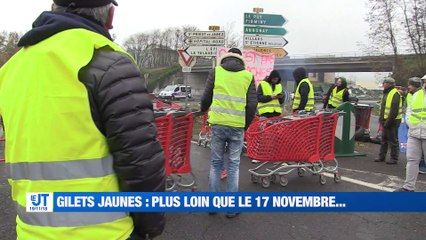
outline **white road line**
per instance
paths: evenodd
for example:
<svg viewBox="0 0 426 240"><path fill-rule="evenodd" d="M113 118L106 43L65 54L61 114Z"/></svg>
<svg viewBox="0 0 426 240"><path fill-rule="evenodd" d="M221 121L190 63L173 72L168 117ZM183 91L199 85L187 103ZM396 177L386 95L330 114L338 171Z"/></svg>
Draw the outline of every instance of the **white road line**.
<svg viewBox="0 0 426 240"><path fill-rule="evenodd" d="M340 180L344 181L367 187L370 188L382 191L391 192L392 192L396 189L381 186L377 184L370 183L359 180L346 177L342 176ZM329 178L334 178L334 174L330 173L324 173L324 176L331 177Z"/></svg>

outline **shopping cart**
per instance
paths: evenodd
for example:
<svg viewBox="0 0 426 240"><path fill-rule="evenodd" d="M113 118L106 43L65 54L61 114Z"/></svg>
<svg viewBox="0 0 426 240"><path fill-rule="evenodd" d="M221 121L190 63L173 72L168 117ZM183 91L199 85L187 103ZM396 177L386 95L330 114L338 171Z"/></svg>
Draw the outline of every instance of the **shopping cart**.
<svg viewBox="0 0 426 240"><path fill-rule="evenodd" d="M195 175L192 172L190 161L190 152L194 113L181 112L177 111L176 112L162 113L156 113L155 123L157 127L158 139L164 150L166 175L167 176L166 183L166 191L174 191L178 188L189 188L195 192L197 188Z"/></svg>
<svg viewBox="0 0 426 240"><path fill-rule="evenodd" d="M288 184L287 175L296 170L299 176L303 176L308 172L319 175L319 181L322 185L326 183L324 172L331 172L335 174L335 182L341 181L338 172L338 164L334 156L334 138L338 115L337 113L319 113L314 116L298 117L287 116L278 118L261 120L256 122L251 125L246 134L247 140L247 152L249 158L263 162L255 168L249 170L253 182L260 182L264 188L268 188L271 182L279 181L280 185L285 186Z"/></svg>
<svg viewBox="0 0 426 240"><path fill-rule="evenodd" d="M201 127L198 140L197 141L197 142L199 146L203 145L205 148L210 145L211 139L211 128L207 121L208 119L208 114L204 114L201 118Z"/></svg>

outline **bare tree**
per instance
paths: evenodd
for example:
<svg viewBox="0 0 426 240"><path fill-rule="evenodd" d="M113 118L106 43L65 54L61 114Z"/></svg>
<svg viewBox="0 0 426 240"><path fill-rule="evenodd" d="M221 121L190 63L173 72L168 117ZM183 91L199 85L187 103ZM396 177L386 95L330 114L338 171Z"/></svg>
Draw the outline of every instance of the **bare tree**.
<svg viewBox="0 0 426 240"><path fill-rule="evenodd" d="M377 47L383 49L391 49L395 57L395 65L398 57L398 53L397 34L398 34L396 0L369 0L368 4L369 8L369 13L366 19L370 26L369 37L376 46Z"/></svg>
<svg viewBox="0 0 426 240"><path fill-rule="evenodd" d="M426 31L425 27L426 17L426 0L402 0L402 9L404 17L404 25L406 33L406 40L410 43L412 50L415 54L417 58L418 69L426 69Z"/></svg>
<svg viewBox="0 0 426 240"><path fill-rule="evenodd" d="M16 32L10 32L2 31L4 32L0 32L0 67L5 63L20 49L17 45L18 42L21 37L21 34Z"/></svg>
<svg viewBox="0 0 426 240"><path fill-rule="evenodd" d="M231 22L233 23L229 23L223 28L225 32L225 47L230 48L235 47L240 48L242 45L242 36L235 31L235 22Z"/></svg>

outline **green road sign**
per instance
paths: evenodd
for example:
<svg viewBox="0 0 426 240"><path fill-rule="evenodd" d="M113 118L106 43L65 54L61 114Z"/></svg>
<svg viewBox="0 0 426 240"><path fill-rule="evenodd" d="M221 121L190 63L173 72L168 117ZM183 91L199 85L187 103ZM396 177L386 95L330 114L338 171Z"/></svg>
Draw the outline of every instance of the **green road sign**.
<svg viewBox="0 0 426 240"><path fill-rule="evenodd" d="M248 34L265 35L277 35L281 36L286 34L288 32L283 28L277 28L259 27L254 27L244 26L244 34Z"/></svg>
<svg viewBox="0 0 426 240"><path fill-rule="evenodd" d="M244 13L244 24L247 25L268 26L281 26L288 21L285 19L282 15L266 14L246 13Z"/></svg>

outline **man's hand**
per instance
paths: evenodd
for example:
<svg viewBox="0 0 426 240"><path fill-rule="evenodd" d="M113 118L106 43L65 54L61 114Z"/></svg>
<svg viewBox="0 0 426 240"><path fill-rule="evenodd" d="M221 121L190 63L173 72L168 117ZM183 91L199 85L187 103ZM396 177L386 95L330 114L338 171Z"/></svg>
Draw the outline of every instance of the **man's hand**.
<svg viewBox="0 0 426 240"><path fill-rule="evenodd" d="M281 93L276 96L276 97L281 99L282 98L284 97L284 94Z"/></svg>

